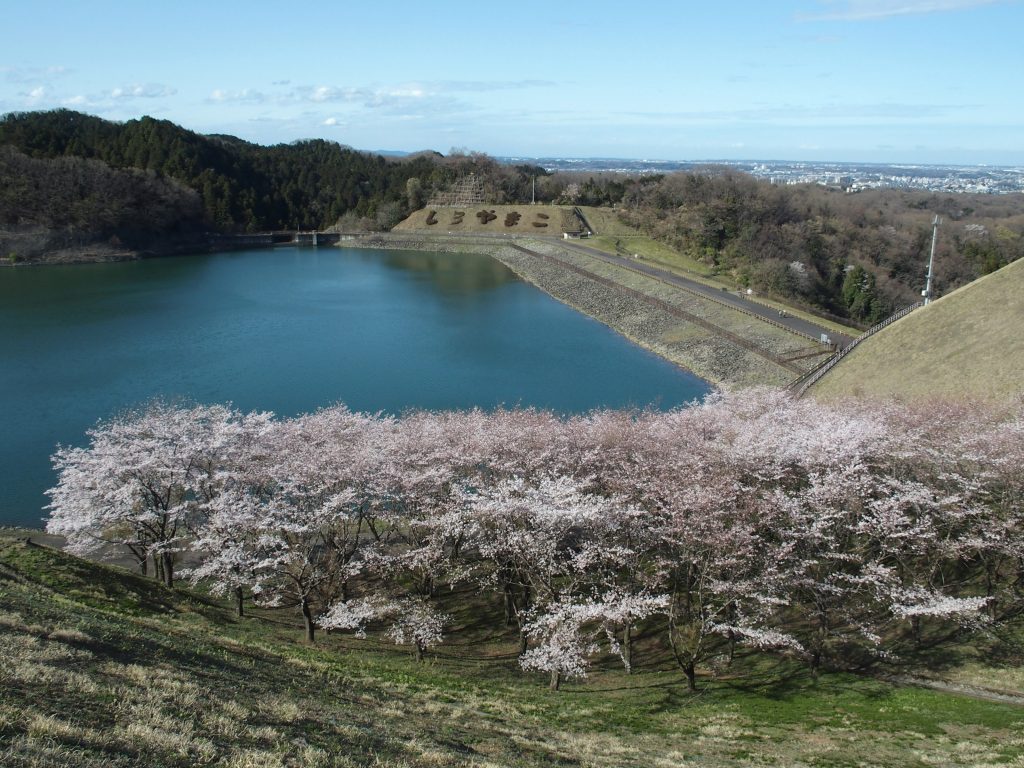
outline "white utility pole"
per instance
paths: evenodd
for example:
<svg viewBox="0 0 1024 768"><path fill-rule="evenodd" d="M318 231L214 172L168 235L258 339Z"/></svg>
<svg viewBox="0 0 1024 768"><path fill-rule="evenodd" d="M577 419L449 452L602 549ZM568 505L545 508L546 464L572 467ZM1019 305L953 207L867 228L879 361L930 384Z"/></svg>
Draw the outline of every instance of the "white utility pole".
<svg viewBox="0 0 1024 768"><path fill-rule="evenodd" d="M926 283L926 287L922 293L924 301L925 306L931 301L932 295L933 267L936 247L938 227L940 222L938 215L936 215L933 222L933 236L931 246Z"/></svg>

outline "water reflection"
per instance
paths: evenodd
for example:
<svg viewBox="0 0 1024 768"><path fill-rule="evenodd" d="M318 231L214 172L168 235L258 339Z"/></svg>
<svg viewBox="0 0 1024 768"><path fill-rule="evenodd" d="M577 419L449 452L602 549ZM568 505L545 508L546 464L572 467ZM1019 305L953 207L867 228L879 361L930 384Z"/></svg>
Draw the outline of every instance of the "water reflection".
<svg viewBox="0 0 1024 768"><path fill-rule="evenodd" d="M520 281L519 277L503 264L492 258L474 254L448 253L434 253L396 250L385 252L382 262L390 268L417 273L423 276L441 293L456 296L466 296L491 291L505 284Z"/></svg>
<svg viewBox="0 0 1024 768"><path fill-rule="evenodd" d="M525 405L571 412L626 405L672 407L704 395L708 385L625 341L605 327L550 298L489 257L483 255L293 248L182 257L131 263L0 269L0 523L40 521L44 490L54 482L47 460L57 444L83 444L85 430L99 420L157 396L205 402L231 402L243 410L263 409L290 416L342 400L355 410L399 412L412 407L436 409Z"/></svg>

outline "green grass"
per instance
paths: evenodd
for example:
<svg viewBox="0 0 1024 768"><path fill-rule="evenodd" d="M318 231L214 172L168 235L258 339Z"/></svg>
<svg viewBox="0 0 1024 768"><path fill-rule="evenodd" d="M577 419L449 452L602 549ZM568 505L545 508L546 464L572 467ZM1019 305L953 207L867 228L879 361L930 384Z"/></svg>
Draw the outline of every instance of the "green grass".
<svg viewBox="0 0 1024 768"><path fill-rule="evenodd" d="M112 569L74 561L58 552L0 538L0 764L7 766L365 766L646 766L759 764L766 765L1024 765L1024 709L923 690L904 688L850 675L825 675L816 682L787 660L746 662L741 676L704 679L698 694L688 693L679 673L641 642L638 651L650 655L635 675L625 675L610 658L602 661L588 681L568 683L559 693L548 692L543 678L519 672L514 661L514 639L497 629L498 607L480 606L480 615L461 614L450 643L417 665L408 651L372 637L364 641L342 634L325 635L313 648L298 642L300 632L290 613L268 612L238 620L226 609L184 589L170 590Z"/></svg>
<svg viewBox="0 0 1024 768"><path fill-rule="evenodd" d="M587 244L614 255L637 255L641 261L692 277L712 278L714 272L708 265L675 251L668 246L651 238L642 236L626 236L600 235L590 239ZM735 289L735 285L724 279L704 281L708 283Z"/></svg>
<svg viewBox="0 0 1024 768"><path fill-rule="evenodd" d="M995 399L1020 396L1024 379L1024 346L1020 318L1024 316L1024 259L972 283L908 315L866 340L810 389L815 397L882 396L969 396Z"/></svg>
<svg viewBox="0 0 1024 768"><path fill-rule="evenodd" d="M712 267L686 254L680 253L663 243L641 234L636 230L618 221L616 214L609 209L583 208L584 212L590 222L598 230L598 235L588 240L586 244L613 255L635 255L639 257L639 261L694 280L710 287L730 291L741 290L742 286L727 275L716 273ZM784 309L790 314L816 324L829 330L853 336L859 335L860 331L855 328L821 317L784 301L758 295L756 301L777 310Z"/></svg>

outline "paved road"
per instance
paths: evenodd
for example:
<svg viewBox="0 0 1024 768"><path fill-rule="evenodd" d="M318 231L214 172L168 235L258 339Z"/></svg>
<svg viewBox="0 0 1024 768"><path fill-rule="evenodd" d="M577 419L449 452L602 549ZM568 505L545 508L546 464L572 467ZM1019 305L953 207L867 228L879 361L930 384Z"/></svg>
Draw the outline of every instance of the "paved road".
<svg viewBox="0 0 1024 768"><path fill-rule="evenodd" d="M416 231L397 231L389 234L398 238L405 237L427 240L433 239L493 242L527 240L532 239L548 241L561 247L577 250L593 257L646 274L685 290L695 293L777 325L818 340L824 332L840 349L852 343L855 336L837 332L807 320L791 316L780 316L777 310L746 299L740 295L714 288L671 272L631 259L615 256L575 241L566 241L556 237L514 235L503 233L427 233Z"/></svg>
<svg viewBox="0 0 1024 768"><path fill-rule="evenodd" d="M819 339L823 333L841 348L847 346L855 337L832 330L803 319L789 315L780 316L778 310L748 300L736 294L711 287L699 282L635 260L612 255L592 247L573 242L563 242L559 245L578 250L596 258L646 274L681 288L698 294L795 331Z"/></svg>

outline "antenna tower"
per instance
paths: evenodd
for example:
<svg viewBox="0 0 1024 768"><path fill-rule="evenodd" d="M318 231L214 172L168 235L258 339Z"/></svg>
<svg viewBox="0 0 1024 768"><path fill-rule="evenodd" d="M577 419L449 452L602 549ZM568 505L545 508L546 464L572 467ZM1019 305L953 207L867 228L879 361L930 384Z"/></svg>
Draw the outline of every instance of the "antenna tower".
<svg viewBox="0 0 1024 768"><path fill-rule="evenodd" d="M926 305L931 302L932 296L933 268L936 248L938 227L941 219L936 215L933 222L933 233L925 288L922 292L924 299L924 304Z"/></svg>

